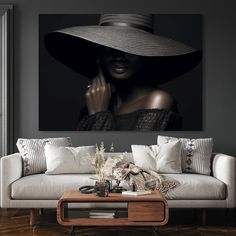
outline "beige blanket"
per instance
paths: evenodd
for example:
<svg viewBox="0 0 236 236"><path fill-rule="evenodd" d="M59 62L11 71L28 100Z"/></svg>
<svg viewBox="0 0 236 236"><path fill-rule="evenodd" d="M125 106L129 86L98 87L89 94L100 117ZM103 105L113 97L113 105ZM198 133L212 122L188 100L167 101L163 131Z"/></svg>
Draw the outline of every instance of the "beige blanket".
<svg viewBox="0 0 236 236"><path fill-rule="evenodd" d="M121 179L126 180L131 187L134 183L135 184L138 190L158 190L164 194L165 194L171 189L175 188L179 183L178 181L172 178L159 174L156 172L152 170L145 170L137 166L132 163L128 163L116 168L114 172L117 177L119 175Z"/></svg>

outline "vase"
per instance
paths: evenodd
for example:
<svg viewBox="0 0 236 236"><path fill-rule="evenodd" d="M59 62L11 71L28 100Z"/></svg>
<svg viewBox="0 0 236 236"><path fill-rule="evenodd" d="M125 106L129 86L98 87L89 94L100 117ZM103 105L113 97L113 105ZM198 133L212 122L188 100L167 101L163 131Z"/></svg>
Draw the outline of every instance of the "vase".
<svg viewBox="0 0 236 236"><path fill-rule="evenodd" d="M95 194L100 197L107 197L109 193L110 189L110 183L107 179L106 181L100 182L96 181L95 186Z"/></svg>

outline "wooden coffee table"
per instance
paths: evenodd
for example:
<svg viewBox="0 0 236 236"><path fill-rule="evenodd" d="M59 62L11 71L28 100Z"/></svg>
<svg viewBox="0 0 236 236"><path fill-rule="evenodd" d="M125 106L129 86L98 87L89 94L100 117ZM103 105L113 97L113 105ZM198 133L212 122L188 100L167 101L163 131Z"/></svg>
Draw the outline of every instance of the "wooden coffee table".
<svg viewBox="0 0 236 236"><path fill-rule="evenodd" d="M57 209L57 219L60 224L64 226L72 226L70 233L71 236L74 232L74 227L103 226L109 227L110 226L121 226L125 227L129 226L142 227L152 227L156 235L157 226L165 225L168 221L169 212L167 202L165 198L159 191L153 193L148 195L138 196L125 196L119 193L109 193L109 197L99 197L94 194L82 194L79 192L65 192L62 196L58 202ZM114 208L118 213L116 218L98 218L100 219L89 218L89 212L87 216L83 214L83 216L74 218L67 217L65 213L69 203L126 203L128 207L124 209L120 209L122 213L126 212L126 214L121 214L120 213L121 217L119 217L119 209ZM79 209L77 210L83 212L85 210ZM89 211L90 209L86 209Z"/></svg>

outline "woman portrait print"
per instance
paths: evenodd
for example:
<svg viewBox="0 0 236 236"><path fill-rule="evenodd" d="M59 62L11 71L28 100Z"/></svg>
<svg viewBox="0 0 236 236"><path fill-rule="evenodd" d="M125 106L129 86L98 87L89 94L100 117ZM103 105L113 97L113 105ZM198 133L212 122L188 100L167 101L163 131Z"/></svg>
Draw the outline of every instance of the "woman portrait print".
<svg viewBox="0 0 236 236"><path fill-rule="evenodd" d="M166 83L191 70L198 64L201 59L201 51L181 42L159 35L154 34L154 19L152 14L104 14L100 16L98 25L75 26L62 28L48 33L45 37L45 46L47 51L55 60L87 78L89 82L85 88L81 92L80 96L84 96L84 104L78 110L77 121L75 125L75 130L85 131L94 130L103 130L107 131L114 130L156 131L173 130L182 130L182 122L183 118L178 108L178 103L173 95L159 86Z"/></svg>

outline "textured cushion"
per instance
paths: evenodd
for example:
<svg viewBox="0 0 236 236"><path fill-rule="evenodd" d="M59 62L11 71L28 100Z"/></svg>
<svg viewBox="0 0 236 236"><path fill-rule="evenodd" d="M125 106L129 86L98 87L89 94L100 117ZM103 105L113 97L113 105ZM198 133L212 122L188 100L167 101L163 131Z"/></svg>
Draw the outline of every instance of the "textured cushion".
<svg viewBox="0 0 236 236"><path fill-rule="evenodd" d="M170 142L179 140L181 143L181 150L182 170L183 172L196 173L210 175L211 172L210 165L212 153L213 143L213 138L196 139L180 138L164 136L158 136L157 142L158 144L159 145Z"/></svg>
<svg viewBox="0 0 236 236"><path fill-rule="evenodd" d="M89 185L94 185L96 181L90 178L96 176L92 174L72 174L54 175L38 174L34 175L26 176L16 181L12 185L12 198L17 199L35 199L39 200L48 199L48 200L59 199L65 191L78 191L80 186Z"/></svg>
<svg viewBox="0 0 236 236"><path fill-rule="evenodd" d="M46 174L53 174L76 173L95 173L95 168L91 165L91 161L90 157L95 155L95 146L91 146L69 147L57 146L50 144L46 144L44 149L45 151L46 163L47 169Z"/></svg>
<svg viewBox="0 0 236 236"><path fill-rule="evenodd" d="M61 138L55 138L35 139L24 139L20 138L18 139L16 144L19 151L23 159L24 164L23 171L23 175L28 175L40 173L46 171L46 160L44 152L44 147L46 143L53 144L59 146L72 146L70 137L63 137Z"/></svg>
<svg viewBox="0 0 236 236"><path fill-rule="evenodd" d="M180 200L217 200L215 199L221 200L226 198L226 185L222 182L214 177L205 175L195 174L185 173L187 174L165 174L165 176L167 176L171 177L175 179L180 183L177 187L172 190L174 191L169 191L166 196L167 199Z"/></svg>
<svg viewBox="0 0 236 236"><path fill-rule="evenodd" d="M90 178L95 175L89 174L74 174L54 175L38 174L34 175L26 176L14 182L11 186L11 197L14 199L35 199L39 200L46 199L51 200L55 199L59 199L64 191L78 190L78 188L84 185L94 185L95 181ZM200 199L204 200L225 199L226 195L226 188L224 183L211 176L202 175L196 174L164 174L179 181L180 185L168 192L166 198L175 200L186 199Z"/></svg>
<svg viewBox="0 0 236 236"><path fill-rule="evenodd" d="M145 145L131 145L135 165L148 170L150 169L158 172L159 173L182 173L181 165L181 161L180 150L181 145L179 141L172 141L174 142L165 143L161 145L153 145L149 146Z"/></svg>

